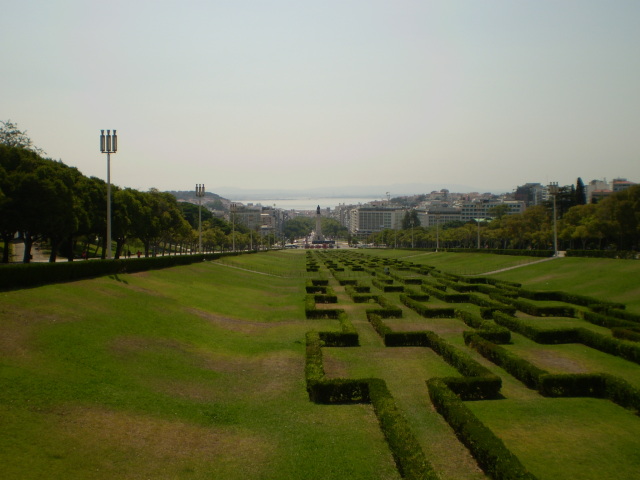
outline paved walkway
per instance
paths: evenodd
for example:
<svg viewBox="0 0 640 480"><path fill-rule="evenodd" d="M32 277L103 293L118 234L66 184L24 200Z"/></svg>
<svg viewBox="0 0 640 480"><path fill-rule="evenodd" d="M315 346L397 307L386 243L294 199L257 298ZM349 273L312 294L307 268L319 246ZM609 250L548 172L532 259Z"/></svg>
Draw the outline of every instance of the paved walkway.
<svg viewBox="0 0 640 480"><path fill-rule="evenodd" d="M13 240L12 243L13 255L10 255L9 262L12 263L22 263L24 256L24 243L20 240ZM31 250L32 262L49 262L49 255L41 252L37 245L33 245ZM65 261L68 259L64 258L63 260Z"/></svg>
<svg viewBox="0 0 640 480"><path fill-rule="evenodd" d="M478 274L464 275L465 276L476 276L489 275L511 270L532 265L549 261L564 257L564 252L560 252L559 251L560 255L551 257L548 257L523 264L521 264L492 271Z"/></svg>

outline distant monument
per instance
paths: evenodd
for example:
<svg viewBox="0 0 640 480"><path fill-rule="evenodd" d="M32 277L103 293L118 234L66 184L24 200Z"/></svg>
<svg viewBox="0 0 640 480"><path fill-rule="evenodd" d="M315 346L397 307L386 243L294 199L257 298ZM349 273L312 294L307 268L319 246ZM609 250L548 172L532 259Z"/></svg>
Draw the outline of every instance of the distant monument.
<svg viewBox="0 0 640 480"><path fill-rule="evenodd" d="M316 212L316 217L315 232L313 241L316 242L323 242L324 240L324 236L322 235L321 224L321 216L320 207L318 204Z"/></svg>

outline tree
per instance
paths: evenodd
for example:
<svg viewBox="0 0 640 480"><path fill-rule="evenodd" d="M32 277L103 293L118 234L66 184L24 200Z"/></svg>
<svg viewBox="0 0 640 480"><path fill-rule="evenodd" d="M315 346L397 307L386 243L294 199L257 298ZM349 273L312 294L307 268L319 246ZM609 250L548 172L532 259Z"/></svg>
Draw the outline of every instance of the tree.
<svg viewBox="0 0 640 480"><path fill-rule="evenodd" d="M332 238L345 237L348 233L348 229L340 224L338 220L330 218L323 217L321 221L321 228L324 236Z"/></svg>
<svg viewBox="0 0 640 480"><path fill-rule="evenodd" d="M575 204L578 205L585 205L586 203L586 189L582 180L579 176L576 183L575 198Z"/></svg>
<svg viewBox="0 0 640 480"><path fill-rule="evenodd" d="M204 204L200 207L199 205L188 202L178 202L178 207L184 217L187 221L193 228L197 230L199 225L199 209L201 208L201 214L203 223L213 218L213 214Z"/></svg>
<svg viewBox="0 0 640 480"><path fill-rule="evenodd" d="M500 220L509 213L510 208L509 205L505 204L501 204L490 208L488 211L488 215L492 218L494 218Z"/></svg>
<svg viewBox="0 0 640 480"><path fill-rule="evenodd" d="M417 210L413 209L406 211L402 221L402 229L405 230L420 226L420 222Z"/></svg>
<svg viewBox="0 0 640 480"><path fill-rule="evenodd" d="M298 238L306 237L310 235L314 227L314 221L310 217L299 216L285 221L283 229L285 237L291 242ZM324 225L323 227L322 226L324 232Z"/></svg>
<svg viewBox="0 0 640 480"><path fill-rule="evenodd" d="M5 121L0 121L0 143L12 147L16 147L23 148L42 156L46 155L46 152L40 148L34 145L32 141L27 134L27 131L22 131L18 129L17 125L9 120Z"/></svg>

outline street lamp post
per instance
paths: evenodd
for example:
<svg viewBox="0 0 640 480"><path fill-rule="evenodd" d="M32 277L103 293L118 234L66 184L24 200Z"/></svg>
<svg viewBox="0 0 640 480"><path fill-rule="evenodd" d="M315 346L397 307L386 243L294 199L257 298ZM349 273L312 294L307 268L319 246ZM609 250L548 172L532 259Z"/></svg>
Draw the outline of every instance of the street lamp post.
<svg viewBox="0 0 640 480"><path fill-rule="evenodd" d="M236 208L237 204L234 202L230 204L230 208L232 216L232 251L235 252L235 216Z"/></svg>
<svg viewBox="0 0 640 480"><path fill-rule="evenodd" d="M480 249L480 223L482 219L478 218L479 219L475 219L477 224L477 249Z"/></svg>
<svg viewBox="0 0 640 480"><path fill-rule="evenodd" d="M202 235L201 210L202 198L205 194L205 188L204 184L197 184L195 193L198 198L199 202L199 248L198 252L202 255Z"/></svg>
<svg viewBox="0 0 640 480"><path fill-rule="evenodd" d="M414 220L415 219L411 218L411 230L412 246L412 250L414 247Z"/></svg>
<svg viewBox="0 0 640 480"><path fill-rule="evenodd" d="M100 146L101 152L107 154L107 258L112 259L111 230L111 196L110 173L110 153L116 153L117 149L117 139L116 130L114 129L112 135L108 129L106 136L103 129L101 130L100 141Z"/></svg>
<svg viewBox="0 0 640 480"><path fill-rule="evenodd" d="M553 232L554 252L554 256L558 257L557 227L556 202L556 198L559 192L558 182L550 182L548 187L549 193L553 198Z"/></svg>
<svg viewBox="0 0 640 480"><path fill-rule="evenodd" d="M436 215L436 253L438 252L439 246L439 215Z"/></svg>

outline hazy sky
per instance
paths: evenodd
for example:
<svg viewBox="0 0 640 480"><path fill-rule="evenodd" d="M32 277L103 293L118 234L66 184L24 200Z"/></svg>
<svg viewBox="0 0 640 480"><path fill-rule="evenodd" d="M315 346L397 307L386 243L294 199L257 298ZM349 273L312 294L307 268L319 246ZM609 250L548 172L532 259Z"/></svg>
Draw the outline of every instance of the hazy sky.
<svg viewBox="0 0 640 480"><path fill-rule="evenodd" d="M525 182L572 184L579 175L584 181L621 176L640 183L640 0L494 1L325 0L321 1L165 0L23 0L3 3L0 23L0 119L16 121L49 156L79 169L83 174L106 179L106 156L99 152L100 129L118 130L119 150L110 163L112 183L138 189L187 190L202 182L214 193L219 186L280 188L417 183L468 185L482 191L508 191Z"/></svg>

